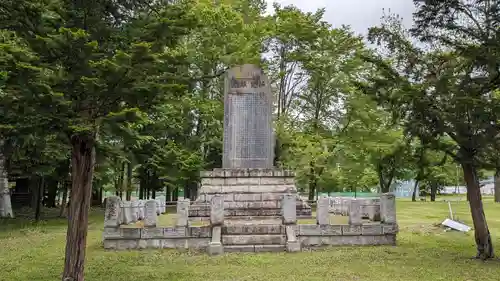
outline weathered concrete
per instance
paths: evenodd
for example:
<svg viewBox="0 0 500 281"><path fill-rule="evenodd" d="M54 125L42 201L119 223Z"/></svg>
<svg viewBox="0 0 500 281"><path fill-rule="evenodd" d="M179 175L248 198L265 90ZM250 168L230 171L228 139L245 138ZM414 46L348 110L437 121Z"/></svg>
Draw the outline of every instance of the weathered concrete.
<svg viewBox="0 0 500 281"><path fill-rule="evenodd" d="M119 197L115 196L112 196L107 198L106 203L105 218L104 223L104 227L116 227L120 225L121 221L121 201Z"/></svg>
<svg viewBox="0 0 500 281"><path fill-rule="evenodd" d="M349 224L353 225L357 225L362 223L361 201L360 200L352 199L351 201L350 199L349 216Z"/></svg>
<svg viewBox="0 0 500 281"><path fill-rule="evenodd" d="M388 224L395 224L396 222L396 210L395 195L391 193L385 193L381 195L381 221Z"/></svg>
<svg viewBox="0 0 500 281"><path fill-rule="evenodd" d="M223 168L271 168L273 165L274 143L272 121L272 96L269 82L262 69L254 65L248 64L231 68L227 73L225 81L224 108Z"/></svg>
<svg viewBox="0 0 500 281"><path fill-rule="evenodd" d="M189 208L190 200L188 199L181 199L177 201L177 217L176 226L188 226L188 220Z"/></svg>
<svg viewBox="0 0 500 281"><path fill-rule="evenodd" d="M156 202L155 200L148 200L145 204L145 209L144 226L147 227L152 227L156 226L157 222Z"/></svg>
<svg viewBox="0 0 500 281"><path fill-rule="evenodd" d="M322 225L328 225L329 223L329 198L327 197L322 197L317 200L317 207L316 214L317 224Z"/></svg>

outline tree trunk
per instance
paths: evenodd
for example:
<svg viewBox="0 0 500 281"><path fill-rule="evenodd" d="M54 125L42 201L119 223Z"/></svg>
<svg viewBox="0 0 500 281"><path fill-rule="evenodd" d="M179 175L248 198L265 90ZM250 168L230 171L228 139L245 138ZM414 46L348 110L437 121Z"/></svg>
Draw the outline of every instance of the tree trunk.
<svg viewBox="0 0 500 281"><path fill-rule="evenodd" d="M127 168L126 173L127 171L126 191L126 200L129 201L131 200L132 184L132 175L133 171L132 168L133 168L131 163L127 163Z"/></svg>
<svg viewBox="0 0 500 281"><path fill-rule="evenodd" d="M156 190L152 190L152 196L151 194L152 199L156 199Z"/></svg>
<svg viewBox="0 0 500 281"><path fill-rule="evenodd" d="M2 151L2 142L0 142L0 217L8 217L13 218L14 216L13 212L9 186L8 183L8 179L7 174L5 170L5 159Z"/></svg>
<svg viewBox="0 0 500 281"><path fill-rule="evenodd" d="M435 202L438 186L436 184L432 183L430 187L431 187L431 189L430 198L431 202Z"/></svg>
<svg viewBox="0 0 500 281"><path fill-rule="evenodd" d="M499 203L500 203L500 169L497 169L494 178L494 202Z"/></svg>
<svg viewBox="0 0 500 281"><path fill-rule="evenodd" d="M144 199L144 182L141 177L139 185L139 198L140 200Z"/></svg>
<svg viewBox="0 0 500 281"><path fill-rule="evenodd" d="M419 180L416 180L414 186L412 196L412 202L416 202L416 197L417 189L419 182Z"/></svg>
<svg viewBox="0 0 500 281"><path fill-rule="evenodd" d="M59 184L58 180L52 179L48 181L47 186L47 202L45 202L46 207L53 208L57 207L56 206L56 199L58 192L57 193Z"/></svg>
<svg viewBox="0 0 500 281"><path fill-rule="evenodd" d="M172 189L170 185L169 184L166 188L166 200L167 202L172 201L173 201L172 198Z"/></svg>
<svg viewBox="0 0 500 281"><path fill-rule="evenodd" d="M309 190L308 199L309 201L313 201L316 194L316 190L317 182L316 178L315 173L314 163L312 162L310 163L311 167L309 173L309 177L308 184Z"/></svg>
<svg viewBox="0 0 500 281"><path fill-rule="evenodd" d="M476 167L469 163L463 162L461 164L464 174L464 178L466 183L469 202L473 223L475 238L477 249L477 254L476 258L486 259L493 258L494 254L492 242L483 207Z"/></svg>
<svg viewBox="0 0 500 281"><path fill-rule="evenodd" d="M35 220L37 223L40 219L42 209L43 205L44 190L45 182L45 177L41 176L38 181L37 179L38 187L36 198L35 215Z"/></svg>
<svg viewBox="0 0 500 281"><path fill-rule="evenodd" d="M64 271L62 277L62 281L84 281L84 268L88 227L88 219L92 189L93 172L95 160L95 138L91 135L78 135L71 137L72 153L72 174L71 202L69 209Z"/></svg>
<svg viewBox="0 0 500 281"><path fill-rule="evenodd" d="M59 217L64 217L66 214L66 207L68 195L68 185L67 181L64 182L63 191L63 195L60 207L60 212Z"/></svg>

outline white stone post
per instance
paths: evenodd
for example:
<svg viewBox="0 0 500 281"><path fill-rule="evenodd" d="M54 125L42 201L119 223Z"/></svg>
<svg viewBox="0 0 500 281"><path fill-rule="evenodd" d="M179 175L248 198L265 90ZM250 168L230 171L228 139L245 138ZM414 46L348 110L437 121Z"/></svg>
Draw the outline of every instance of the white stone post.
<svg viewBox="0 0 500 281"><path fill-rule="evenodd" d="M222 227L224 223L224 197L221 195L215 195L211 200L210 218L212 230L212 236L211 241L208 246L208 255L218 255L224 252L223 246L221 242L222 240L221 233Z"/></svg>
<svg viewBox="0 0 500 281"><path fill-rule="evenodd" d="M352 225L361 225L362 223L362 214L361 201L356 199L352 198L350 202L349 211L349 224Z"/></svg>
<svg viewBox="0 0 500 281"><path fill-rule="evenodd" d="M188 220L189 210L190 200L188 199L182 199L177 201L177 219L176 226L181 227L187 227L188 225Z"/></svg>
<svg viewBox="0 0 500 281"><path fill-rule="evenodd" d="M316 219L318 225L328 225L329 223L329 199L326 197L322 197L317 200Z"/></svg>
<svg viewBox="0 0 500 281"><path fill-rule="evenodd" d="M120 225L121 215L121 199L117 196L113 196L106 198L106 207L105 214L104 227L117 227Z"/></svg>
<svg viewBox="0 0 500 281"><path fill-rule="evenodd" d="M381 221L382 223L391 224L396 224L396 208L395 195L392 193L385 193L381 195L380 206L380 211Z"/></svg>
<svg viewBox="0 0 500 281"><path fill-rule="evenodd" d="M145 209L144 226L147 227L155 227L157 223L156 203L156 201L154 200L148 200L145 204Z"/></svg>
<svg viewBox="0 0 500 281"><path fill-rule="evenodd" d="M287 225L296 224L297 220L296 211L296 199L294 194L284 194L284 195L282 199L282 204L283 224Z"/></svg>

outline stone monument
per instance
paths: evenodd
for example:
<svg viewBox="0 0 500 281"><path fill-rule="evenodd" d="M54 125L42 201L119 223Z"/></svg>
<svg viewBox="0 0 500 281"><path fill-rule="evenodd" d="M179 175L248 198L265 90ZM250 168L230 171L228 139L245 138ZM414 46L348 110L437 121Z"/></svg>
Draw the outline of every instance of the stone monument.
<svg viewBox="0 0 500 281"><path fill-rule="evenodd" d="M298 196L294 181L294 174L290 171L279 169L273 167L274 150L274 143L272 117L273 99L269 82L261 68L250 64L245 64L231 69L227 72L225 80L224 111L223 162L223 167L209 171L201 171L201 185L198 198L193 202L189 209L189 220L210 220L210 203L212 198L217 195L222 195L224 199L224 214L227 219L279 218L281 214L281 199L286 194L292 194L296 197L297 213L298 218L311 217L311 207Z"/></svg>

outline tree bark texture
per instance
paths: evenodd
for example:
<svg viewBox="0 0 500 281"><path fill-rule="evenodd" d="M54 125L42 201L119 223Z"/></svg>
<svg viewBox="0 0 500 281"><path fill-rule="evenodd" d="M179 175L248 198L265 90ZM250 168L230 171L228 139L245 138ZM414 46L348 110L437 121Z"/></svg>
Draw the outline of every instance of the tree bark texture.
<svg viewBox="0 0 500 281"><path fill-rule="evenodd" d="M489 230L486 219L482 202L482 197L480 191L479 181L477 177L477 171L476 167L469 163L461 163L464 174L464 178L467 186L467 195L469 202L473 223L475 238L477 249L477 254L476 258L485 259L493 258L494 254L493 247Z"/></svg>
<svg viewBox="0 0 500 281"><path fill-rule="evenodd" d="M412 196L412 202L416 202L416 197L417 189L419 182L420 181L416 180L414 186Z"/></svg>
<svg viewBox="0 0 500 281"><path fill-rule="evenodd" d="M62 217L66 216L66 206L68 195L68 183L65 181L63 184L63 192L62 199L60 207L60 212L59 216Z"/></svg>
<svg viewBox="0 0 500 281"><path fill-rule="evenodd" d="M500 203L500 169L497 169L497 170L494 177L494 202L499 203Z"/></svg>
<svg viewBox="0 0 500 281"><path fill-rule="evenodd" d="M95 138L90 135L77 135L71 137L72 153L72 174L71 203L69 207L68 220L68 224L64 270L62 278L63 281L84 281L84 268L88 227L88 219L92 190L92 182L95 157Z"/></svg>

